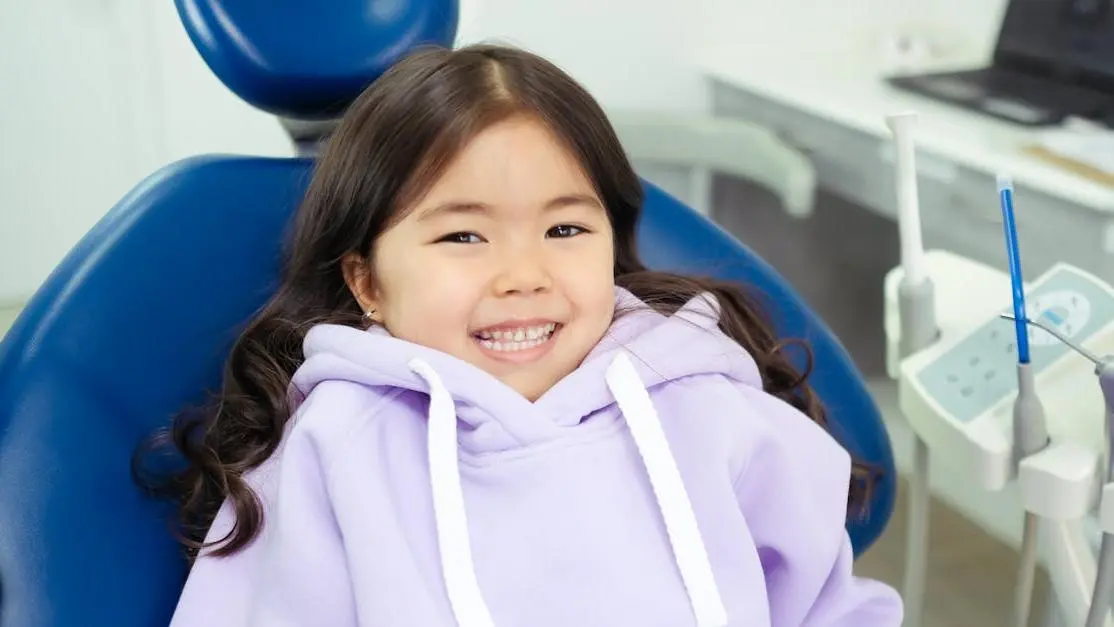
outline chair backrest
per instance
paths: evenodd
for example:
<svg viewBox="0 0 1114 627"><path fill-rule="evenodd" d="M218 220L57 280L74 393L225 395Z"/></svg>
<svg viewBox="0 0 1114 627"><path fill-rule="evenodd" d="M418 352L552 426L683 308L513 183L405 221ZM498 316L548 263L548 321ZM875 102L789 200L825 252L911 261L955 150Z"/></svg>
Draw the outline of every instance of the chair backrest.
<svg viewBox="0 0 1114 627"><path fill-rule="evenodd" d="M238 329L271 294L277 282L281 243L288 220L303 195L313 165L309 158L276 159L209 156L175 163L141 182L91 230L44 283L0 345L0 627L145 627L167 623L186 573L184 561L167 527L167 506L143 498L131 481L129 462L135 446L185 405L195 403L218 384L223 361ZM258 107L286 116L311 117L341 99L348 101L391 62L393 53L424 41L449 44L455 31L456 3L436 0L398 2L393 17L370 18L364 1L332 0L328 13L308 2L292 17L292 3L269 3L265 11L239 1L178 0L183 19L206 59L225 83ZM640 244L647 263L656 268L691 271L747 281L766 294L781 333L809 339L817 356L813 383L830 409L835 433L853 453L888 472L875 497L870 519L848 523L857 552L865 549L882 530L892 510L894 479L891 450L877 410L842 346L777 273L720 228L648 184ZM382 35L373 46L351 29L366 17L366 33ZM239 35L261 43L249 50L226 30L237 27ZM330 36L313 36L306 24Z"/></svg>

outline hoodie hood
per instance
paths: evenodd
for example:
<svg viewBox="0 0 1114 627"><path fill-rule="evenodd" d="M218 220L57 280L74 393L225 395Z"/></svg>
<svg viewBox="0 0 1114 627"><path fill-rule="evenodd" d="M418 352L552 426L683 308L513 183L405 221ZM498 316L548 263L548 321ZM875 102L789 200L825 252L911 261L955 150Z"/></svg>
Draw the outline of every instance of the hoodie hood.
<svg viewBox="0 0 1114 627"><path fill-rule="evenodd" d="M411 366L416 360L438 375L455 404L460 431L460 443L466 452L479 455L522 447L561 437L587 417L617 402L606 381L606 372L619 354L628 356L646 389L677 379L699 375L717 374L760 389L762 384L755 362L745 350L718 329L719 305L711 293L695 297L671 316L660 315L629 292L616 287L616 320L580 366L533 403L486 371L442 352L398 339L379 326L364 330L338 325L320 325L310 330L304 343L305 362L294 376L291 392L297 405L319 384L328 381L346 381L366 386L429 393L428 377Z"/></svg>
<svg viewBox="0 0 1114 627"><path fill-rule="evenodd" d="M687 491L650 396L651 389L665 382L696 375L715 374L756 386L761 382L754 362L741 347L718 330L719 311L713 295L700 295L669 317L658 314L625 290L616 290L616 320L582 365L533 403L481 369L440 352L395 339L381 329L362 331L340 326L319 326L310 331L305 342L306 362L293 379L295 400L304 399L318 383L341 380L368 386L416 391L429 396L427 450L433 507L442 572L453 613L460 627L495 627L473 565L470 533L459 465L461 450L480 455L557 438L580 425L585 417L617 404L619 411L600 414L615 420L624 418L649 479L681 578L698 627L720 627L727 624L727 615Z"/></svg>

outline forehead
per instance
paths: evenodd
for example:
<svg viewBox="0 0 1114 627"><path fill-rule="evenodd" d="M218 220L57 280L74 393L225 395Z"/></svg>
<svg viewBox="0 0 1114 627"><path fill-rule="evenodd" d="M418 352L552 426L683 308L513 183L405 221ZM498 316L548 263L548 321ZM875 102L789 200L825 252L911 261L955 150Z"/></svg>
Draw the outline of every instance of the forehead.
<svg viewBox="0 0 1114 627"><path fill-rule="evenodd" d="M552 133L542 125L529 119L516 118L495 124L475 136L448 165L418 204L419 209L449 203L476 203L494 207L544 209L556 198L577 195L596 196L592 184L576 159Z"/></svg>

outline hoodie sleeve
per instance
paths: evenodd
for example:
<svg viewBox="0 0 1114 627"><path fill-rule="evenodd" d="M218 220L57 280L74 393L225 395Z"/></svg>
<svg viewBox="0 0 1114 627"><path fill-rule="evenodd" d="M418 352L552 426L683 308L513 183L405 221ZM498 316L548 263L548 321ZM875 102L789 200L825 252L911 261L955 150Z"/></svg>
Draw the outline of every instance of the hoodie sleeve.
<svg viewBox="0 0 1114 627"><path fill-rule="evenodd" d="M882 583L855 577L852 573L853 552L845 527L850 471L850 456L827 432L789 404L760 390L741 386L748 427L748 448L742 471L735 481L735 491L753 537L765 573L772 627L900 627L904 615L901 599L893 589Z"/></svg>
<svg viewBox="0 0 1114 627"><path fill-rule="evenodd" d="M202 555L193 566L170 627L291 627L309 625L355 627L357 620L345 553L336 519L331 507L322 455L313 433L295 427L287 435L287 441L274 457L255 472L249 481L264 507L262 532L244 550L223 558ZM233 512L226 502L210 530L210 538L221 538L233 524Z"/></svg>

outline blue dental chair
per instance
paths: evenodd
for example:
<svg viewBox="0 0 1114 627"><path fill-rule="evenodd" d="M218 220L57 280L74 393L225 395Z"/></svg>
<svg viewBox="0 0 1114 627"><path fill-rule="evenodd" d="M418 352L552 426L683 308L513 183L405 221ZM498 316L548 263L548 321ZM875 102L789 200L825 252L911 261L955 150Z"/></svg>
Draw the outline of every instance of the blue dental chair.
<svg viewBox="0 0 1114 627"><path fill-rule="evenodd" d="M239 328L268 297L276 284L283 231L309 180L313 157L271 158L204 156L173 164L141 182L89 232L45 282L0 345L0 627L154 627L168 624L187 570L167 525L169 507L143 497L130 479L130 457L138 442L219 383L223 359ZM215 0L176 0L177 7L191 38L214 73L245 101L285 120L293 139L306 142L316 122L336 114L405 50L424 42L451 45L456 33L457 8L455 0L399 0L378 13L368 0L286 1L265 4ZM815 353L813 384L830 411L832 432L855 455L883 471L867 518L847 521L856 555L866 550L882 531L892 512L896 478L890 445L879 414L850 358L828 329L772 268L715 225L648 183L640 247L650 267L708 274L749 283L765 294L781 335L807 339Z"/></svg>

